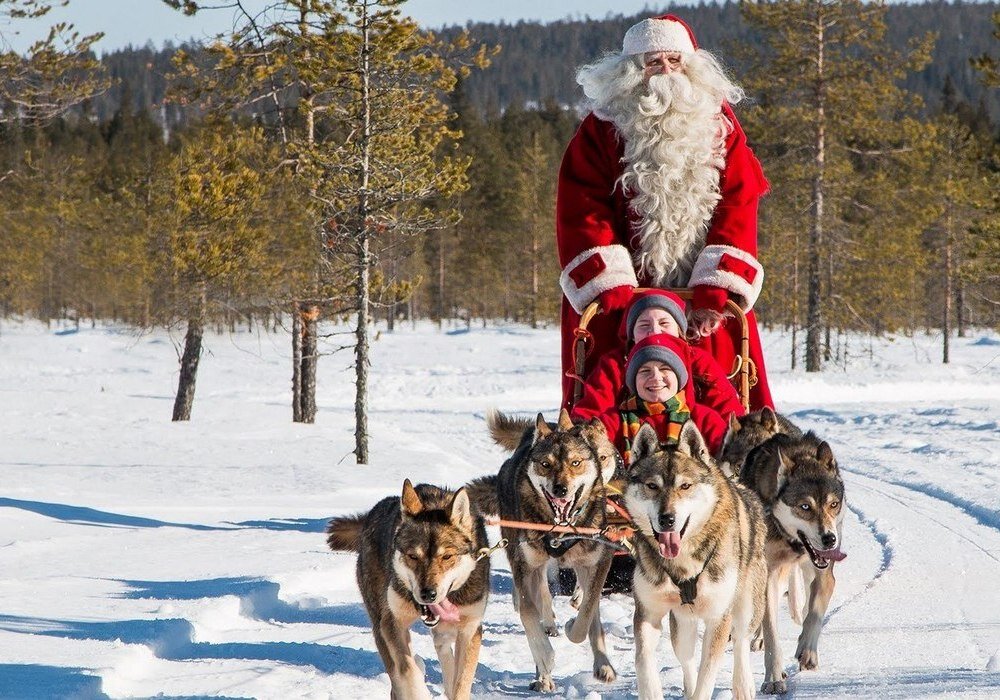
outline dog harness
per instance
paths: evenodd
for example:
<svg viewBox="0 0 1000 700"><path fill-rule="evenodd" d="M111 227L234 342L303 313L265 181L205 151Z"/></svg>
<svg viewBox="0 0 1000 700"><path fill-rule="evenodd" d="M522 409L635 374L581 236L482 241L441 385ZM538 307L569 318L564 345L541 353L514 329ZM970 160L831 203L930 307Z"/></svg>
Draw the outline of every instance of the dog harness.
<svg viewBox="0 0 1000 700"><path fill-rule="evenodd" d="M698 580L714 556L718 546L717 542L706 559L701 571L694 576L683 580L678 580L667 571L667 575L673 584L678 588L682 605L692 604L693 605L697 596L697 588Z"/></svg>

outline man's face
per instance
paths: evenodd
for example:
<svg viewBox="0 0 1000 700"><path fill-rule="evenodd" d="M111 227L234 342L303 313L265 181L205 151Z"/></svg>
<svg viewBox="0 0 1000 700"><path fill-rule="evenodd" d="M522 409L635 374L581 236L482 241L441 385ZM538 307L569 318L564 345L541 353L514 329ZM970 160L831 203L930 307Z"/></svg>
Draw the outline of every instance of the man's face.
<svg viewBox="0 0 1000 700"><path fill-rule="evenodd" d="M683 65L680 52L670 52L660 51L658 52L648 52L643 56L644 70L644 81L648 83L649 79L655 75L668 74L681 69Z"/></svg>
<svg viewBox="0 0 1000 700"><path fill-rule="evenodd" d="M678 378L668 364L660 361L651 361L643 364L639 369L636 376L636 391L640 398L648 402L665 402L678 393Z"/></svg>
<svg viewBox="0 0 1000 700"><path fill-rule="evenodd" d="M637 343L654 334L665 333L675 337L679 337L680 329L675 319L664 309L656 307L651 307L642 311L636 318L633 328L633 340Z"/></svg>

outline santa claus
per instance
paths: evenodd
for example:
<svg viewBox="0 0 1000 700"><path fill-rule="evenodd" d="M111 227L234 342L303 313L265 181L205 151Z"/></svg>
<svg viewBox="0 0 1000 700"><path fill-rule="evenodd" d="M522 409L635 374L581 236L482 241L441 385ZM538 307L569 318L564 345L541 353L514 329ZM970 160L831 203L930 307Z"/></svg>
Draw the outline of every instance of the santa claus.
<svg viewBox="0 0 1000 700"><path fill-rule="evenodd" d="M687 287L694 290L688 331L692 342L709 351L724 368L732 367L739 341L739 325L722 315L728 298L734 301L747 313L750 326L750 356L756 365L758 381L750 392L751 409L773 405L767 385L758 333L752 310L765 276L757 257L757 203L769 186L730 106L743 99L743 91L728 78L716 58L698 47L691 29L676 16L666 15L642 21L626 31L621 54L613 54L578 70L577 79L593 107L566 149L559 175L557 207L557 238L563 292L562 325L563 405L571 403L573 382L572 344L581 313L596 299L603 310L587 327L594 339L587 370L603 352L617 351L620 315L636 287Z"/></svg>

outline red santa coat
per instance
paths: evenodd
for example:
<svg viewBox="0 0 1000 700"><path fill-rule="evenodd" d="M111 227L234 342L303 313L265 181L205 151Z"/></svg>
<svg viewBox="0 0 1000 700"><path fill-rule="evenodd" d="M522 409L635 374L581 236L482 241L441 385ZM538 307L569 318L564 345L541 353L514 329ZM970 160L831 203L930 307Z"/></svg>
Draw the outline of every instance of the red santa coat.
<svg viewBox="0 0 1000 700"><path fill-rule="evenodd" d="M728 427L728 416L733 413L738 417L746 415L736 391L714 359L706 351L691 347L685 360L690 378L684 389L686 402L691 412L691 418L705 438L713 456L720 450ZM628 396L625 379L624 357L615 350L601 357L587 377L580 400L575 404L570 414L574 422L599 418L605 426L610 438L623 454L625 447L620 413L618 407ZM656 429L661 440L666 440L667 416L644 416L640 421L649 423Z"/></svg>
<svg viewBox="0 0 1000 700"><path fill-rule="evenodd" d="M641 246L629 219L629 199L617 182L623 172L624 141L613 124L592 114L585 118L566 150L559 173L557 204L557 245L562 271L560 282L564 293L561 315L563 383L563 406L570 408L574 381L573 375L572 346L582 311L603 292L623 285L654 286L654 280L637 278L632 254ZM728 296L739 304L747 314L750 333L750 356L757 368L758 383L750 392L751 410L773 405L768 386L758 332L752 309L763 283L763 270L757 259L757 211L759 198L769 189L762 171L730 106L723 104L723 112L733 127L726 141L726 157L719 184L721 198L710 221L705 244L696 261L687 286L700 289L700 303L720 310ZM622 311L598 314L587 326L593 338L584 374L586 378L598 358L619 346L618 332ZM698 343L724 368L732 368L739 342L739 324L730 321L712 336Z"/></svg>

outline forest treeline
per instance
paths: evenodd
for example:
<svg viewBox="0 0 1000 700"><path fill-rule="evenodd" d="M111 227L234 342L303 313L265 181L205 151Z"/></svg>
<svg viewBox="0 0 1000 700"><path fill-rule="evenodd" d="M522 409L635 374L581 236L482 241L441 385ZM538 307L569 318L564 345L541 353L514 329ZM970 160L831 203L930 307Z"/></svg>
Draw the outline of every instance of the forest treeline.
<svg viewBox="0 0 1000 700"><path fill-rule="evenodd" d="M181 385L189 372L191 397L204 327L293 323L295 419L312 419L318 319L344 319L349 330L324 345L355 350L359 386L358 435L367 435L362 419L369 337L375 320L391 325L403 319L514 320L536 325L555 321L560 301L553 217L560 157L583 113L572 81L575 67L616 46L635 17L548 24L477 25L428 34L406 20L403 0L279 1L284 16L243 16L235 33L207 46L119 51L94 61L89 36L0 59L0 315L114 320L140 327L173 326L186 329ZM772 185L760 214L760 255L767 277L757 309L761 323L792 328L797 357L812 371L838 356L838 335L847 329L875 333L944 328L946 339L972 325L998 325L1000 269L1000 157L997 122L998 5L934 3L890 6L853 0L782 1L673 8L692 22L703 46L719 49L752 98L736 109ZM212 11L190 0L163 0L186 12ZM0 14L33 5L30 0L0 0ZM186 416L180 390L174 418Z"/></svg>

